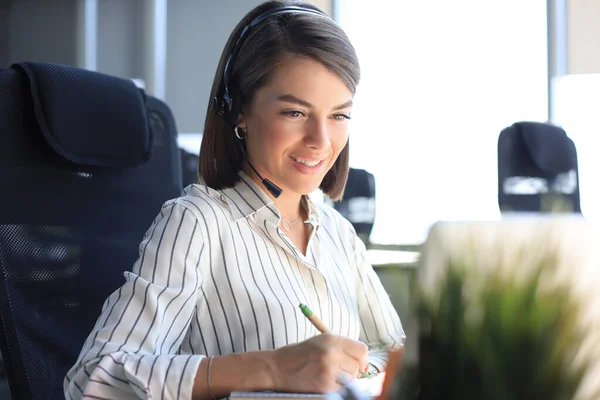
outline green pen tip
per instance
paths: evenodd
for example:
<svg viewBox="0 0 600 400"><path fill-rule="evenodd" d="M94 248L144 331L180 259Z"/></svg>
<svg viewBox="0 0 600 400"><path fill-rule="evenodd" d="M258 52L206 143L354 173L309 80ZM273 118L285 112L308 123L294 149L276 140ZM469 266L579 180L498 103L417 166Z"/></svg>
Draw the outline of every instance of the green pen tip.
<svg viewBox="0 0 600 400"><path fill-rule="evenodd" d="M310 317L312 315L312 311L309 309L307 305L301 303L299 306L301 310L306 317Z"/></svg>

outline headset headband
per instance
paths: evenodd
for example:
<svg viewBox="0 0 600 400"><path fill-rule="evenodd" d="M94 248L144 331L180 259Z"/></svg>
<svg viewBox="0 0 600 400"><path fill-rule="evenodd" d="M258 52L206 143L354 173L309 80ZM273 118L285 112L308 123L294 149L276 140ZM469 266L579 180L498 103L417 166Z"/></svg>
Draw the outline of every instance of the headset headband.
<svg viewBox="0 0 600 400"><path fill-rule="evenodd" d="M221 87L217 92L214 98L215 106L220 114L229 126L233 107L233 100L230 93L229 86L229 73L232 71L234 63L243 41L246 36L251 29L273 15L288 13L294 13L313 14L328 18L330 17L318 10L299 6L284 6L264 12L255 18L243 28L235 44L234 48L231 52L226 61L223 73Z"/></svg>

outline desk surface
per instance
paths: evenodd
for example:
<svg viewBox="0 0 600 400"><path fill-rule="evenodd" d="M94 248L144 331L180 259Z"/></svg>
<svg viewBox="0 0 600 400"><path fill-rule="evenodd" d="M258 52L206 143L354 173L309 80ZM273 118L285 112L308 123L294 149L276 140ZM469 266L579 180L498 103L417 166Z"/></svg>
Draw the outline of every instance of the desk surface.
<svg viewBox="0 0 600 400"><path fill-rule="evenodd" d="M386 265L397 265L400 267L415 268L419 259L420 252L412 251L381 250L372 249L367 251L367 259L374 267Z"/></svg>

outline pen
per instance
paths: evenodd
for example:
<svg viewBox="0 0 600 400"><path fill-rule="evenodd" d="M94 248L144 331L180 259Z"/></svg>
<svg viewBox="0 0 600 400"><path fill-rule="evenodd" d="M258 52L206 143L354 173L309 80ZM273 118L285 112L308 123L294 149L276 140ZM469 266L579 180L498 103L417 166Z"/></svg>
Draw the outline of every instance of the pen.
<svg viewBox="0 0 600 400"><path fill-rule="evenodd" d="M318 331L322 333L327 333L331 332L329 330L319 318L312 312L308 306L304 304L300 304L299 306L302 312L309 320Z"/></svg>
<svg viewBox="0 0 600 400"><path fill-rule="evenodd" d="M302 312L309 320L318 331L322 333L329 333L329 330L324 324L312 311L307 305L301 303L299 306ZM362 378L369 378L370 376L369 374L361 371L360 374Z"/></svg>

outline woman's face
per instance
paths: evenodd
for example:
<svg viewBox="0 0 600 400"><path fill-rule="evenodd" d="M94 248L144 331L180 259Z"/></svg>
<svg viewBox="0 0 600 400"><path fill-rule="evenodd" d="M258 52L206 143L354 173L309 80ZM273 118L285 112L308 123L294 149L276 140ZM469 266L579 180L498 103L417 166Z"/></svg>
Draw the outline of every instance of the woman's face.
<svg viewBox="0 0 600 400"><path fill-rule="evenodd" d="M322 64L312 59L298 58L282 63L273 71L267 84L257 91L250 104L243 111L238 122L240 127L247 129L246 142L248 160L263 176L268 178L285 191L289 191L299 194L307 194L316 190L348 141L348 125L353 95L341 79Z"/></svg>

